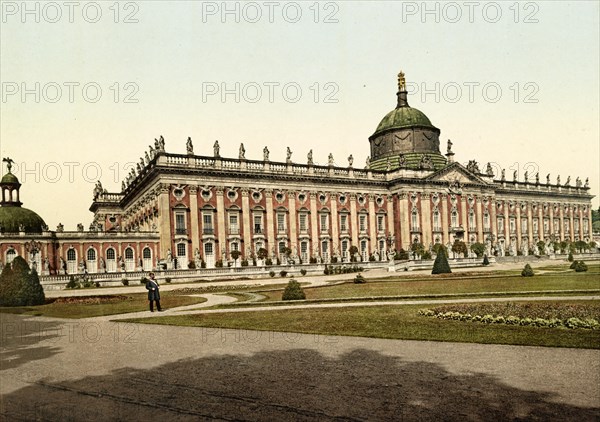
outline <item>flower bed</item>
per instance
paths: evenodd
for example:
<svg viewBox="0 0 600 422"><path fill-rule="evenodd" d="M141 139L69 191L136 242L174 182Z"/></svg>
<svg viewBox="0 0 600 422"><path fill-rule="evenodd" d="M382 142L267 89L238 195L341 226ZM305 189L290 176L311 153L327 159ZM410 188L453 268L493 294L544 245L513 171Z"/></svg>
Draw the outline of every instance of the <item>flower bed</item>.
<svg viewBox="0 0 600 422"><path fill-rule="evenodd" d="M596 330L600 329L600 304L570 304L548 303L510 303L464 304L443 306L432 309L419 309L419 315L451 320L478 322L483 323L543 327L582 328Z"/></svg>

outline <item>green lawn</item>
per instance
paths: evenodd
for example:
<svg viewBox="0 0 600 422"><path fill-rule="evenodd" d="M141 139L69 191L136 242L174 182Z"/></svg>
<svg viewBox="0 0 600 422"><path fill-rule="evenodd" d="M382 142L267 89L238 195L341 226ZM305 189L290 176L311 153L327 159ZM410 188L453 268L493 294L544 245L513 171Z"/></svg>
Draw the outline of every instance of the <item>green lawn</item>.
<svg viewBox="0 0 600 422"><path fill-rule="evenodd" d="M488 324L437 319L418 315L418 311L423 305L415 306L385 306L321 309L276 310L271 311L193 315L127 320L131 322L174 325L292 332L328 335L341 335L396 339L442 341L558 347L593 348L600 348L600 332L582 329L572 330L560 328L544 328ZM597 302L591 302L594 306L598 306Z"/></svg>
<svg viewBox="0 0 600 422"><path fill-rule="evenodd" d="M540 274L533 277L509 276L494 276L490 275L486 277L456 276L449 278L432 277L406 278L401 275L381 281L369 281L368 273L364 274L368 282L364 284L356 284L352 282L353 274L348 275L348 283L330 286L304 289L307 300L361 297L374 297L449 294L495 292L509 292L571 290L589 290L600 289L600 273L598 265L593 265L586 273L565 272ZM281 292L265 292L268 301L281 301Z"/></svg>
<svg viewBox="0 0 600 422"><path fill-rule="evenodd" d="M148 310L147 293L137 293L133 294L128 294L108 296L82 297L71 297L69 298L51 299L45 305L25 307L0 307L0 313L13 313L38 316L42 316L62 318L83 318L110 315L143 311ZM204 298L180 295L175 291L166 291L161 293L161 305L165 308L171 308L201 303L205 301Z"/></svg>

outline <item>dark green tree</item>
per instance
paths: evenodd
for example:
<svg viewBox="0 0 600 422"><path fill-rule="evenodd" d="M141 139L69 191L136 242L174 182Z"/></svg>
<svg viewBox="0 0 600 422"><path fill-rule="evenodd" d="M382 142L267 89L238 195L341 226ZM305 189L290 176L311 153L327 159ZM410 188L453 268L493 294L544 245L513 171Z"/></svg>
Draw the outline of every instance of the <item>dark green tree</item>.
<svg viewBox="0 0 600 422"><path fill-rule="evenodd" d="M471 251L476 254L477 258L478 258L482 257L485 251L485 246L483 243L477 242L475 243L473 243L470 247Z"/></svg>
<svg viewBox="0 0 600 422"><path fill-rule="evenodd" d="M468 252L467 246L466 246L465 242L456 239L453 245L452 246L452 252L456 253L457 254L463 254L463 256L466 256Z"/></svg>
<svg viewBox="0 0 600 422"><path fill-rule="evenodd" d="M440 251L437 255L433 265L432 274L443 274L452 272L449 265L445 249L440 249Z"/></svg>
<svg viewBox="0 0 600 422"><path fill-rule="evenodd" d="M300 285L296 280L292 278L288 283L284 291L282 296L282 300L286 301L287 300L303 300L306 298L305 294Z"/></svg>
<svg viewBox="0 0 600 422"><path fill-rule="evenodd" d="M534 276L534 273L532 267L529 265L531 264L526 264L523 270L522 271L521 276L526 277L530 277Z"/></svg>
<svg viewBox="0 0 600 422"><path fill-rule="evenodd" d="M30 306L43 304L45 300L45 296L36 271L30 269L26 261L18 255L11 263L6 265L0 275L0 306Z"/></svg>

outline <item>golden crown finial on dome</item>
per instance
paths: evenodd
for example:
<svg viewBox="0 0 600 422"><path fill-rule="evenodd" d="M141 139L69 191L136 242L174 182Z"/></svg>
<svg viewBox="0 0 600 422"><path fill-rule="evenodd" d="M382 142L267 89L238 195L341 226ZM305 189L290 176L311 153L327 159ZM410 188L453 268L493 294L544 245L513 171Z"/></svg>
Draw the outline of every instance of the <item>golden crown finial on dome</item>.
<svg viewBox="0 0 600 422"><path fill-rule="evenodd" d="M406 91L406 86L405 75L403 71L401 70L398 75L398 87L399 91Z"/></svg>

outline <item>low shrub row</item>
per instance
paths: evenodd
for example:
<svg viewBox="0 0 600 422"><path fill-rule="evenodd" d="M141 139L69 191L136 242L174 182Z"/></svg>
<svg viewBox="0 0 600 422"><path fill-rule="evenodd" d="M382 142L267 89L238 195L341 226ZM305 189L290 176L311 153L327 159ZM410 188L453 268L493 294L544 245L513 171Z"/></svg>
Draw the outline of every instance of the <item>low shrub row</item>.
<svg viewBox="0 0 600 422"><path fill-rule="evenodd" d="M324 275L343 274L351 273L360 272L364 270L364 268L356 265L352 266L340 265L342 266L325 265L324 274Z"/></svg>
<svg viewBox="0 0 600 422"><path fill-rule="evenodd" d="M490 324L503 324L510 325L531 326L552 328L559 327L574 329L580 328L596 330L600 329L600 322L596 319L590 318L582 319L575 317L565 319L553 318L548 319L540 318L523 318L511 315L507 316L487 314L483 315L476 315L466 314L454 311L442 312L437 312L431 309L420 309L417 314L424 316L435 317L440 319L478 322Z"/></svg>

